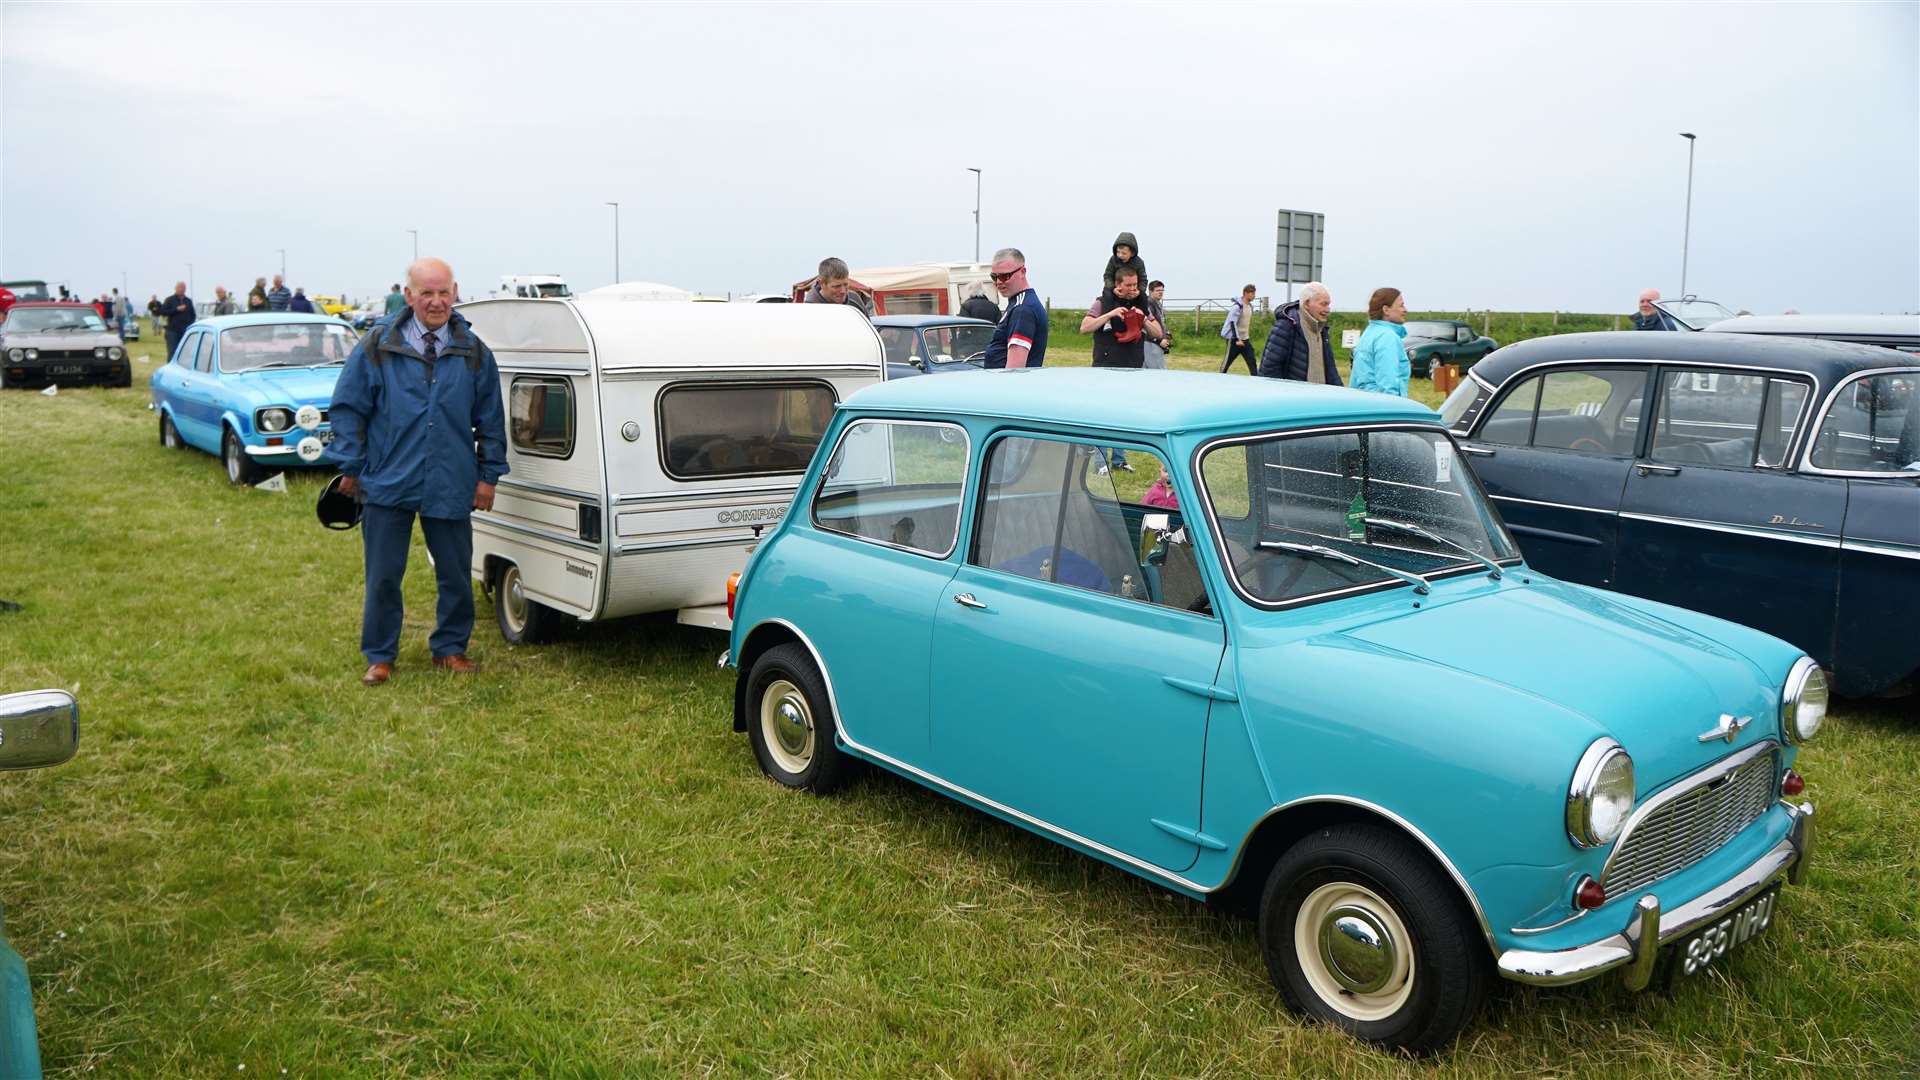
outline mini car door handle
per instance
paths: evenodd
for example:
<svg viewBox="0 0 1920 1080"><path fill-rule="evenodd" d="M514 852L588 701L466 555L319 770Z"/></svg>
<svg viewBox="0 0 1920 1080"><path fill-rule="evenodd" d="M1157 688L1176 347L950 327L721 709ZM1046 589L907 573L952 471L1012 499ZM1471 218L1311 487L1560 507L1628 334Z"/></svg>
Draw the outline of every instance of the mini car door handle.
<svg viewBox="0 0 1920 1080"><path fill-rule="evenodd" d="M987 608L986 604L977 600L972 593L956 593L953 598L955 603L965 607L983 610Z"/></svg>
<svg viewBox="0 0 1920 1080"><path fill-rule="evenodd" d="M1467 444L1461 444L1459 448L1463 453L1474 456L1495 456L1495 450L1474 446Z"/></svg>
<svg viewBox="0 0 1920 1080"><path fill-rule="evenodd" d="M1682 471L1679 467L1648 464L1637 464L1636 468L1640 476L1645 477L1653 474L1666 475L1678 475Z"/></svg>

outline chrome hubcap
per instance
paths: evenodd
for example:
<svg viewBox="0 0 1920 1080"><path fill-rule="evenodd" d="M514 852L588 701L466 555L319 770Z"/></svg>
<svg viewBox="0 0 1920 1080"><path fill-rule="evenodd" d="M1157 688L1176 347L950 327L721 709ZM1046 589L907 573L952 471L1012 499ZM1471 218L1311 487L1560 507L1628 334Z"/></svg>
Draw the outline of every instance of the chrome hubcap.
<svg viewBox="0 0 1920 1080"><path fill-rule="evenodd" d="M1395 964L1397 945L1389 933L1372 914L1360 907L1344 905L1330 910L1323 919L1320 940L1322 957L1334 979L1344 987L1356 993L1366 994L1378 991L1391 977Z"/></svg>
<svg viewBox="0 0 1920 1080"><path fill-rule="evenodd" d="M227 445L227 470L230 480L237 483L240 479L241 465L238 446L230 438Z"/></svg>
<svg viewBox="0 0 1920 1080"><path fill-rule="evenodd" d="M505 573L502 591L506 601L505 605L507 620L510 625L517 633L525 627L528 601L526 597L523 583L517 568L509 568Z"/></svg>
<svg viewBox="0 0 1920 1080"><path fill-rule="evenodd" d="M763 693L761 708L762 728L769 754L785 772L802 773L810 764L814 749L815 730L806 698L795 684L780 678L771 683Z"/></svg>

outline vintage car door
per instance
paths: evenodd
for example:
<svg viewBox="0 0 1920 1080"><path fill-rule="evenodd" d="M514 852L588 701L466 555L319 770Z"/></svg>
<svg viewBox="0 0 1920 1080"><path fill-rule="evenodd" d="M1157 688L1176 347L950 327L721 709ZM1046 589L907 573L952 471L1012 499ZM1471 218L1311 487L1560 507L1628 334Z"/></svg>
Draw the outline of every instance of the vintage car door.
<svg viewBox="0 0 1920 1080"><path fill-rule="evenodd" d="M1723 617L1772 633L1804 649L1823 665L1831 660L1841 530L1848 503L1845 480L1790 472L1788 455L1805 415L1813 384L1806 377L1664 366L1658 369L1658 393L1647 450L1634 465L1622 498L1615 586L1622 591Z"/></svg>
<svg viewBox="0 0 1920 1080"><path fill-rule="evenodd" d="M1595 365L1555 369L1511 380L1461 447L1520 545L1529 565L1556 578L1603 587L1613 586L1618 503L1637 446L1648 370L1642 365Z"/></svg>
<svg viewBox="0 0 1920 1080"><path fill-rule="evenodd" d="M1211 697L1224 652L1224 631L1218 618L1156 597L1138 535L1128 533L1124 515L1105 512L1119 503L1110 477L1099 473L1100 448L1064 439L1017 435L998 439L987 450L979 509L963 563L936 605L932 661L932 761L942 778L1013 813L1138 860L1175 871L1191 866L1198 854L1202 754ZM1158 476L1159 464L1152 452L1125 446L1136 476Z"/></svg>
<svg viewBox="0 0 1920 1080"><path fill-rule="evenodd" d="M188 335L181 343L174 362L166 368L164 380L172 401L176 427L186 442L210 453L218 453L221 435L217 397L219 388L216 374L212 370L215 364L215 336L211 331L201 330Z"/></svg>

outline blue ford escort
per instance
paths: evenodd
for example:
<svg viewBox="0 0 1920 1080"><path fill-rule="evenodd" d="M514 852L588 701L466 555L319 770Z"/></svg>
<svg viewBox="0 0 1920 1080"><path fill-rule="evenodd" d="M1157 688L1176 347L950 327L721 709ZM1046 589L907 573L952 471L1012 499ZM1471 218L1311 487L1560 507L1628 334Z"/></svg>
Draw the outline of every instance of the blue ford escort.
<svg viewBox="0 0 1920 1080"><path fill-rule="evenodd" d="M194 447L221 457L230 481L238 485L258 480L263 468L319 464L332 433L326 414L338 376L359 338L345 323L333 317L288 313L218 316L196 322L186 332L172 358L151 375L152 408L158 413L159 442L170 448Z"/></svg>
<svg viewBox="0 0 1920 1080"><path fill-rule="evenodd" d="M787 514L753 554L732 595L735 716L765 774L790 787L828 792L868 762L1183 894L1256 908L1268 971L1288 1005L1367 1039L1421 1053L1445 1046L1468 1025L1497 976L1540 986L1619 973L1632 988L1707 968L1771 923L1781 882L1802 880L1814 822L1793 759L1826 713L1825 676L1800 650L1760 632L1679 608L1553 580L1529 567L1435 413L1409 401L1345 390L1190 372L1044 369L972 373L878 384L844 401ZM1110 450L1125 450L1136 471L1119 479L1097 468Z"/></svg>

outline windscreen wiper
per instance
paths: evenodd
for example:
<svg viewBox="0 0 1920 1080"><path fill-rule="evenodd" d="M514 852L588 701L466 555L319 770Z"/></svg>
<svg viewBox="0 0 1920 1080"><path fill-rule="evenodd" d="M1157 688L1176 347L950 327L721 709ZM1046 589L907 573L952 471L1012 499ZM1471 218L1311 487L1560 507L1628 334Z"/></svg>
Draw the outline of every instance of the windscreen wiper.
<svg viewBox="0 0 1920 1080"><path fill-rule="evenodd" d="M1301 554L1329 558L1349 564L1373 567L1414 586L1416 593L1425 595L1430 592L1430 583L1422 576L1369 560L1362 559L1330 547L1276 540L1265 540L1258 543L1259 548L1265 550L1281 550Z"/></svg>
<svg viewBox="0 0 1920 1080"><path fill-rule="evenodd" d="M1383 518L1367 517L1362 520L1368 525L1415 535L1460 551L1487 567L1493 580L1501 580L1503 572L1499 565L1485 556L1462 545L1438 535L1422 527L1409 523Z"/></svg>

